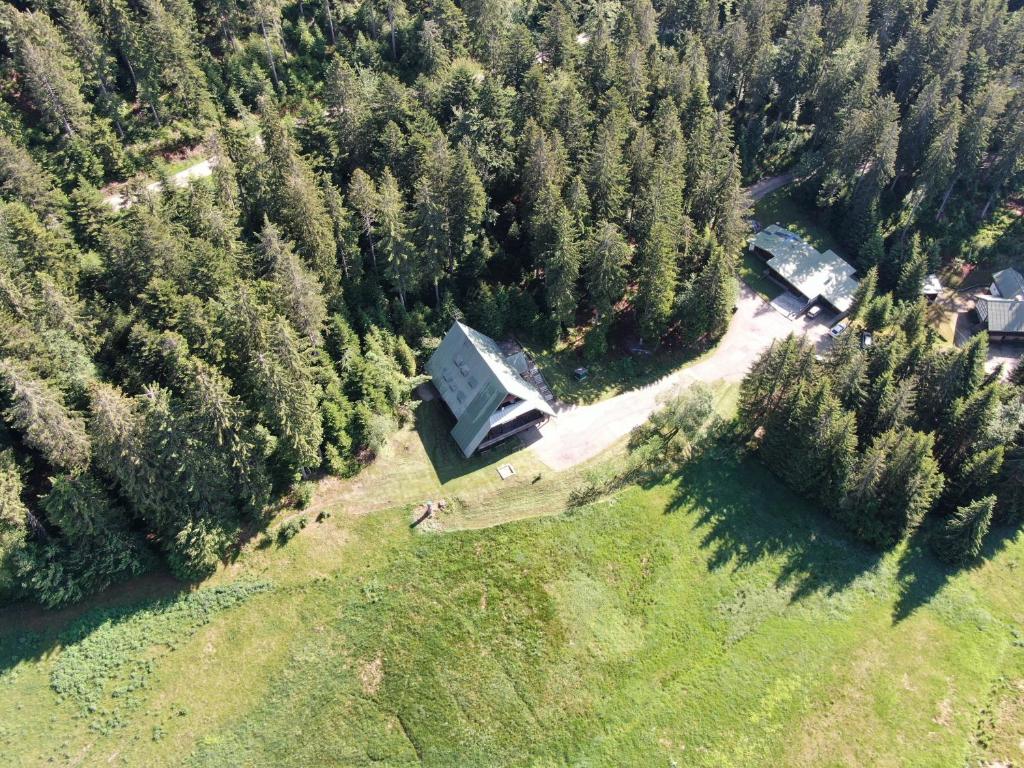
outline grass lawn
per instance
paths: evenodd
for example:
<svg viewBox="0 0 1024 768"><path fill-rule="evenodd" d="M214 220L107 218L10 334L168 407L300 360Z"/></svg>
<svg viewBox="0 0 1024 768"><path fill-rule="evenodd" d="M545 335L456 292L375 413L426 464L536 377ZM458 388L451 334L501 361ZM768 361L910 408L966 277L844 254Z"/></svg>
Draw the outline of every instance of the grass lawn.
<svg viewBox="0 0 1024 768"><path fill-rule="evenodd" d="M583 358L580 345L562 340L548 350L529 350L552 391L560 401L570 404L588 404L612 397L625 391L650 384L684 365L697 361L701 356L692 349L662 348L648 355L634 355L616 351L597 361L589 362ZM589 376L583 381L577 381L572 373L579 367L587 367Z"/></svg>
<svg viewBox="0 0 1024 768"><path fill-rule="evenodd" d="M779 296L784 291L781 287L763 274L766 269L765 263L760 259L745 249L739 267L739 276L746 284L766 301L770 302Z"/></svg>
<svg viewBox="0 0 1024 768"><path fill-rule="evenodd" d="M759 464L722 449L665 481L630 488L583 509L567 513L556 489L572 485L575 475L534 478L522 470L523 485L509 486L489 476L498 461L528 467L529 456L513 447L462 468L408 429L369 473L331 488L317 500L333 513L280 548L263 536L200 590L31 620L30 613L0 614L0 754L4 765L222 766L939 766L1024 761L1024 641L1021 634L1024 543L1006 540L985 565L950 577L917 544L883 555L855 544L830 521L782 488ZM411 506L426 494L462 497L466 515L501 498L521 505L525 519L497 527L447 532L409 528ZM728 412L735 387L721 390L720 408ZM441 418L425 409L419 419Z"/></svg>
<svg viewBox="0 0 1024 768"><path fill-rule="evenodd" d="M765 196L754 204L754 216L763 227L778 223L779 225L800 235L808 242L820 251L831 249L839 256L845 258L843 250L828 229L819 223L819 216L813 211L802 206L791 198L785 188Z"/></svg>

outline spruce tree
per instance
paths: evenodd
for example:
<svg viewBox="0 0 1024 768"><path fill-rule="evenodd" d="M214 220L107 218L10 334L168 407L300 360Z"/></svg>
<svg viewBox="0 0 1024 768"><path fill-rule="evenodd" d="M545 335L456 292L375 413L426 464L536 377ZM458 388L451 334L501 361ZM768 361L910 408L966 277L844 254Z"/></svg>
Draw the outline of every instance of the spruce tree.
<svg viewBox="0 0 1024 768"><path fill-rule="evenodd" d="M977 558L981 552L985 537L991 524L996 503L996 496L989 495L960 507L943 522L941 529L933 539L933 547L937 555L948 564L966 564Z"/></svg>
<svg viewBox="0 0 1024 768"><path fill-rule="evenodd" d="M18 590L20 565L23 561L26 542L28 533L27 524L29 513L21 497L23 489L22 475L11 450L0 451L0 597L14 597Z"/></svg>
<svg viewBox="0 0 1024 768"><path fill-rule="evenodd" d="M642 334L653 341L657 341L667 331L676 295L678 276L675 246L668 227L664 222L656 221L640 246L637 258L638 273L637 278L636 309Z"/></svg>
<svg viewBox="0 0 1024 768"><path fill-rule="evenodd" d="M322 332L327 315L327 308L318 280L305 269L295 253L290 243L282 240L275 226L266 220L261 235L261 246L263 256L270 268L272 277L283 299L285 314L293 325L313 347L320 346L323 340Z"/></svg>
<svg viewBox="0 0 1024 768"><path fill-rule="evenodd" d="M410 246L408 218L403 198L396 179L389 169L385 169L380 182L377 204L377 214L378 218L376 228L377 246L387 265L387 275L398 295L402 306L406 307L406 298L409 292L414 291L422 278L422 266L419 261L419 254Z"/></svg>
<svg viewBox="0 0 1024 768"><path fill-rule="evenodd" d="M66 406L62 394L45 381L34 376L26 367L11 360L0 361L0 381L7 393L10 404L3 416L20 433L27 446L37 451L54 467L74 472L84 470L89 464L91 448L83 417Z"/></svg>
<svg viewBox="0 0 1024 768"><path fill-rule="evenodd" d="M556 320L563 325L573 324L578 299L576 285L580 270L581 261L580 246L571 215L563 204L555 216L552 229L552 240L543 255L545 295L549 306Z"/></svg>
<svg viewBox="0 0 1024 768"><path fill-rule="evenodd" d="M616 226L609 222L601 222L596 225L593 239L590 247L591 255L586 267L586 282L588 291L600 319L610 314L613 307L621 298L626 288L626 271L631 255L630 247Z"/></svg>
<svg viewBox="0 0 1024 768"><path fill-rule="evenodd" d="M890 547L915 530L932 507L944 485L944 478L933 456L934 437L904 427L885 432L875 438L859 460L852 474L840 513L841 519L863 540L881 547Z"/></svg>

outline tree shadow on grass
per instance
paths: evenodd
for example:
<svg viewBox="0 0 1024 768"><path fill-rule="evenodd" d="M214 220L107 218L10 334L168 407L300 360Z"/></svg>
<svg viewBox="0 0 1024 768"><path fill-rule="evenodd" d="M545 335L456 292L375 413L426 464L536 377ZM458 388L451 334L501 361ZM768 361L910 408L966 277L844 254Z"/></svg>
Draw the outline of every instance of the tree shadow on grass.
<svg viewBox="0 0 1024 768"><path fill-rule="evenodd" d="M48 610L36 604L24 601L0 608L0 675L22 662L41 660L56 650L85 637L104 624L127 621L138 612L169 604L183 595L193 590L194 586L178 580L165 571L155 571L117 584L74 605L62 609Z"/></svg>
<svg viewBox="0 0 1024 768"><path fill-rule="evenodd" d="M919 609L929 604L941 591L952 578L962 571L978 568L994 557L1017 537L1019 530L1015 526L1003 525L992 529L986 538L981 555L974 561L963 566L948 565L938 560L931 552L929 538L934 534L933 527L926 526L918 529L911 537L899 562L897 574L899 594L893 609L893 623L897 624L910 617Z"/></svg>
<svg viewBox="0 0 1024 768"><path fill-rule="evenodd" d="M666 514L691 508L698 516L694 528L703 532L701 547L711 551L708 570L730 567L734 572L768 557L782 559L782 567L775 586L792 588L791 603L815 593L836 594L847 588L859 577L877 567L884 553L862 545L847 535L840 526L808 502L798 497L779 481L757 459L738 456L735 451L718 446L703 457L683 468Z"/></svg>

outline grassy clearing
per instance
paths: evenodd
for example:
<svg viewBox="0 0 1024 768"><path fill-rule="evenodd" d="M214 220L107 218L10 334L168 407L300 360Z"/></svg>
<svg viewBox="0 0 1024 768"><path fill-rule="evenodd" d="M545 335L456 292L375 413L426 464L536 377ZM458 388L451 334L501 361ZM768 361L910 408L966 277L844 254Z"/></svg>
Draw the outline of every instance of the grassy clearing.
<svg viewBox="0 0 1024 768"><path fill-rule="evenodd" d="M935 329L946 343L951 345L955 343L955 335L959 316L957 312L938 302L929 305L927 311L927 317L929 325Z"/></svg>
<svg viewBox="0 0 1024 768"><path fill-rule="evenodd" d="M582 341L573 337L558 342L552 349L530 351L554 394L561 401L568 404L588 404L609 398L628 390L649 384L677 369L700 359L700 355L692 349L662 348L650 354L629 354L622 351L610 352L601 359L593 362L586 361L582 353ZM573 372L580 367L588 368L588 377L582 382L575 379Z"/></svg>
<svg viewBox="0 0 1024 768"><path fill-rule="evenodd" d="M986 565L951 577L916 542L884 556L851 542L833 523L782 488L762 466L722 449L665 482L630 488L584 509L565 513L564 494L580 475L543 472L535 484L530 455L514 445L464 466L440 438L425 444L411 427L363 478L327 488L315 502L332 515L308 526L283 548L261 539L199 592L103 611L92 610L24 632L26 616L0 615L0 751L5 765L290 766L650 766L939 766L1024 761L1024 611L1020 604L1024 542L1004 540L991 548ZM474 527L518 514L533 518L497 527L446 532L408 526L415 501L438 496L462 499L451 527ZM443 435L443 413L425 404L415 424L423 435ZM500 482L493 467L508 460L521 472L513 484ZM732 412L736 385L718 389L718 409ZM62 697L53 681L75 681Z"/></svg>
<svg viewBox="0 0 1024 768"><path fill-rule="evenodd" d="M771 302L784 291L781 287L764 275L766 268L765 263L745 249L739 267L739 276L746 284L766 301Z"/></svg>

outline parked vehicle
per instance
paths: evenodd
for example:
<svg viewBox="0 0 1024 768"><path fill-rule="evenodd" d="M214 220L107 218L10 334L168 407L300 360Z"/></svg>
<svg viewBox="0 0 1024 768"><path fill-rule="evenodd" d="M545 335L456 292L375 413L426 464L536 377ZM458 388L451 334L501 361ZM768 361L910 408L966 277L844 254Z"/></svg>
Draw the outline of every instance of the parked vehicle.
<svg viewBox="0 0 1024 768"><path fill-rule="evenodd" d="M840 322L835 325L829 330L829 334L834 338L838 338L848 327L848 323L844 322Z"/></svg>

